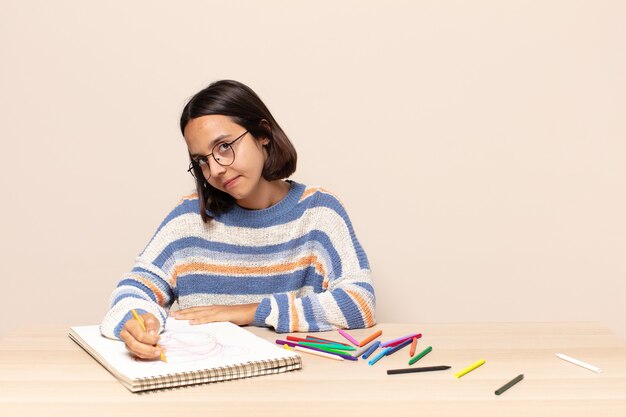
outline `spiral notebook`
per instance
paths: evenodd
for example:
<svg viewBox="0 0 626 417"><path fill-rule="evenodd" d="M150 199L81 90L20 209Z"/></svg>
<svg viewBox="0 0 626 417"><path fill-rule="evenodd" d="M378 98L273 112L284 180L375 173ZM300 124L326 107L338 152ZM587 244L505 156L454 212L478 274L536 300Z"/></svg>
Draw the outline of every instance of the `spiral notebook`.
<svg viewBox="0 0 626 417"><path fill-rule="evenodd" d="M302 365L300 356L294 352L279 347L234 324L226 322L211 323L191 326L186 322L169 318L166 323L166 330L162 334L159 342L166 350L167 362L139 360L130 355L122 341L109 339L102 336L98 325L70 327L69 337L84 349L132 392L167 388L237 379L285 372L300 369Z"/></svg>

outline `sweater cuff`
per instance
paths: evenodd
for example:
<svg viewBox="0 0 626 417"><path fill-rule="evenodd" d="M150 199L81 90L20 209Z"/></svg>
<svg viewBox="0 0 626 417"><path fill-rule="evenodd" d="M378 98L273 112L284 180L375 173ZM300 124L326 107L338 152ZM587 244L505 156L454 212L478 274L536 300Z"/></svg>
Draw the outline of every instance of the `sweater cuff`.
<svg viewBox="0 0 626 417"><path fill-rule="evenodd" d="M271 307L270 298L264 298L256 309L254 317L253 325L259 327L268 327L266 320L270 313Z"/></svg>
<svg viewBox="0 0 626 417"><path fill-rule="evenodd" d="M121 340L120 335L120 334L124 327L127 321L128 321L134 318L131 311L128 311L123 317L122 319L114 329L114 335L116 338ZM136 312L140 315L147 313L148 312L142 309L136 309Z"/></svg>

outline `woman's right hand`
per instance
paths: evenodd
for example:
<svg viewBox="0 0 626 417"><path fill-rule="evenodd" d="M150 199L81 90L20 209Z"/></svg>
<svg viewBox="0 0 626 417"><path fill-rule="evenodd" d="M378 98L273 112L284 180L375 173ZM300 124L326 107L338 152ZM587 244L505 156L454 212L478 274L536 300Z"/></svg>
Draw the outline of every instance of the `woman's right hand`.
<svg viewBox="0 0 626 417"><path fill-rule="evenodd" d="M139 321L133 318L127 321L120 333L120 337L125 343L127 350L136 357L149 360L159 359L160 355L163 350L162 347L155 346L160 338L159 334L160 324L156 317L150 313L140 315L143 319L146 330L144 330Z"/></svg>

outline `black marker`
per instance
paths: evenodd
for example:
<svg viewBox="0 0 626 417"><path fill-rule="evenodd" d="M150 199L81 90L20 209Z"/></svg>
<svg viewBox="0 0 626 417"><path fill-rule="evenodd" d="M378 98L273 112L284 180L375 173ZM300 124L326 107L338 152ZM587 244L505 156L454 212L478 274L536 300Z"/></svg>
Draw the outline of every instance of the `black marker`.
<svg viewBox="0 0 626 417"><path fill-rule="evenodd" d="M509 382L507 383L497 390L495 392L496 395L499 395L503 393L510 388L519 382L525 377L523 376L525 375L521 374Z"/></svg>
<svg viewBox="0 0 626 417"><path fill-rule="evenodd" d="M429 367L406 368L400 369L395 369L387 370L387 375L400 374L409 373L422 372L435 371L446 370L451 368L451 366L431 366Z"/></svg>

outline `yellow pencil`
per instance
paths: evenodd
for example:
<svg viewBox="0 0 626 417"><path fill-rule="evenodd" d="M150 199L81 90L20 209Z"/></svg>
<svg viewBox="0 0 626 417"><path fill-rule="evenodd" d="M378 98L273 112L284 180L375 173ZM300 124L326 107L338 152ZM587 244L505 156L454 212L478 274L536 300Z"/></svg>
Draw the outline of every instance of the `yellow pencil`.
<svg viewBox="0 0 626 417"><path fill-rule="evenodd" d="M144 322L142 317L138 315L138 314L134 309L131 310L133 316L140 324L143 330L146 331L145 323ZM163 362L167 363L167 360L163 352L164 351L161 351L160 358Z"/></svg>
<svg viewBox="0 0 626 417"><path fill-rule="evenodd" d="M455 374L455 378L459 378L484 364L487 361L484 359L482 359L478 361L459 372Z"/></svg>

